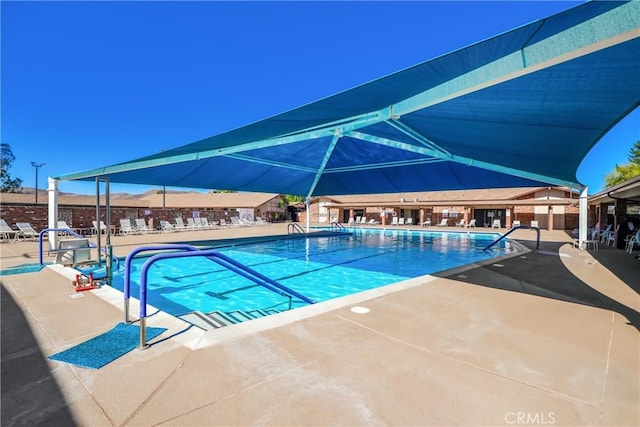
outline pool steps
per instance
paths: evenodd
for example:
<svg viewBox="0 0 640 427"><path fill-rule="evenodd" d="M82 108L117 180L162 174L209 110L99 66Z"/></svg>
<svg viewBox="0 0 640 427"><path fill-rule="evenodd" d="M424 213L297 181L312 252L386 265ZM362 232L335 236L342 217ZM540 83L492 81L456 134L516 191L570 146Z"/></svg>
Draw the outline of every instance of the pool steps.
<svg viewBox="0 0 640 427"><path fill-rule="evenodd" d="M196 311L177 316L181 319L197 327L206 331L220 328L226 326L275 314L280 312L280 310L274 309L256 309L247 311L241 310L236 310L225 312L216 310L208 313L204 313Z"/></svg>

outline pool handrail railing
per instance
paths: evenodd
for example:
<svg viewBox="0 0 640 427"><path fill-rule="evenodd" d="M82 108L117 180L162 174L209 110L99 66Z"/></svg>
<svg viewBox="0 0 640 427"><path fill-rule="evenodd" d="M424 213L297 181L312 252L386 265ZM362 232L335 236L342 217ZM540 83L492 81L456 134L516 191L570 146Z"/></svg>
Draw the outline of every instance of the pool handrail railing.
<svg viewBox="0 0 640 427"><path fill-rule="evenodd" d="M305 231L299 224L295 223L289 223L287 229L288 234L298 233L305 234L307 233Z"/></svg>
<svg viewBox="0 0 640 427"><path fill-rule="evenodd" d="M520 225L522 226L518 226L514 227L510 230L491 243L483 249L485 251L489 249L505 238L510 234L516 230L519 229L534 229L537 233L536 251L537 250L539 250L540 244L540 231L539 227L524 225Z"/></svg>
<svg viewBox="0 0 640 427"><path fill-rule="evenodd" d="M147 285L147 273L150 266L158 260L174 258L200 256L205 257L227 269L236 273L273 292L289 297L294 296L310 304L314 304L313 300L277 282L215 250L201 250L194 246L185 244L169 244L165 245L155 245L136 248L128 254L125 260L124 285L123 284L125 322L129 323L130 274L131 263L136 254L144 251L159 250L183 250L187 252L176 252L162 253L151 256L143 265L141 271L140 296L141 347L145 347L143 335L146 315Z"/></svg>
<svg viewBox="0 0 640 427"><path fill-rule="evenodd" d="M338 221L334 221L331 223L331 227L332 231L342 232L346 232L346 228L339 222Z"/></svg>

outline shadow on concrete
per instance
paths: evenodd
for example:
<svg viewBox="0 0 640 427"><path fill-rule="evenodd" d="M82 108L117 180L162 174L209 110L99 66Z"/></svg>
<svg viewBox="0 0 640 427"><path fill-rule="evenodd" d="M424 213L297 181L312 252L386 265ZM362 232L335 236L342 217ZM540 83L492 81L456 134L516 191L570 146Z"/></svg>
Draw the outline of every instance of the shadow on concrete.
<svg viewBox="0 0 640 427"><path fill-rule="evenodd" d="M30 425L75 426L76 423L67 407L67 403L42 353L28 323L21 310L9 292L0 283L1 295L1 426Z"/></svg>
<svg viewBox="0 0 640 427"><path fill-rule="evenodd" d="M640 330L640 313L598 291L579 279L568 270L562 262L559 251L560 247L567 244L562 242L543 243L539 251L535 252L535 242L519 241L533 251L524 255L525 259L518 256L508 259L501 260L495 264L489 264L466 271L462 274L445 272L433 275L471 284L517 292L595 307L617 312L625 317L629 324ZM612 255L606 258L602 255L603 261L597 260L637 291L639 286L640 276L636 267L627 262L639 262L632 258L625 260L611 261ZM616 273L608 264L613 264ZM597 258L597 252L592 254ZM632 275L635 269L636 275Z"/></svg>

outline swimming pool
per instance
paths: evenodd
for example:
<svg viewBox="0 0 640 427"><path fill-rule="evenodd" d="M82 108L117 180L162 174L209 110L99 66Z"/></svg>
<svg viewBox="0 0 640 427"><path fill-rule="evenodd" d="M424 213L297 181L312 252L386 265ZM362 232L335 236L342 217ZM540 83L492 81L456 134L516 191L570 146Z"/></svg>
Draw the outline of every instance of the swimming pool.
<svg viewBox="0 0 640 427"><path fill-rule="evenodd" d="M453 268L512 252L511 243L506 239L488 253L482 250L499 235L492 233L453 232L448 233L404 230L352 229L353 234L337 236L288 239L217 249L222 253L272 279L318 302L356 293L412 278ZM203 257L161 260L150 267L148 279L148 303L161 310L177 316L194 311L202 312L244 310L284 310L304 306L305 302L296 299L292 300L267 290ZM133 260L131 278L131 295L135 297L139 294L140 271L146 257ZM114 275L112 286L120 290L123 286L122 274Z"/></svg>

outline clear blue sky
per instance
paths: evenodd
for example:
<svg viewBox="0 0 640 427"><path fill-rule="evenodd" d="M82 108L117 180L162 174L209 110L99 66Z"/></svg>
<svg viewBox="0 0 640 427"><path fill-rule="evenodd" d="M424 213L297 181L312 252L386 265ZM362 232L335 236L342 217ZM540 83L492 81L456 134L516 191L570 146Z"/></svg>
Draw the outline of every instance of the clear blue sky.
<svg viewBox="0 0 640 427"><path fill-rule="evenodd" d="M9 143L16 157L10 175L23 179L25 187L35 187L35 169L30 162L46 163L39 171L38 188L46 188L46 178L122 162L202 139L277 114L400 70L579 4L565 1L431 2L14 2L1 1L2 83L2 142ZM579 180L590 187L590 194L601 189L604 175L625 162L630 148L640 137L640 111L636 111L617 126L591 151L578 172ZM61 182L61 191L92 193L95 185L90 183ZM112 184L112 191L141 192L149 188Z"/></svg>

